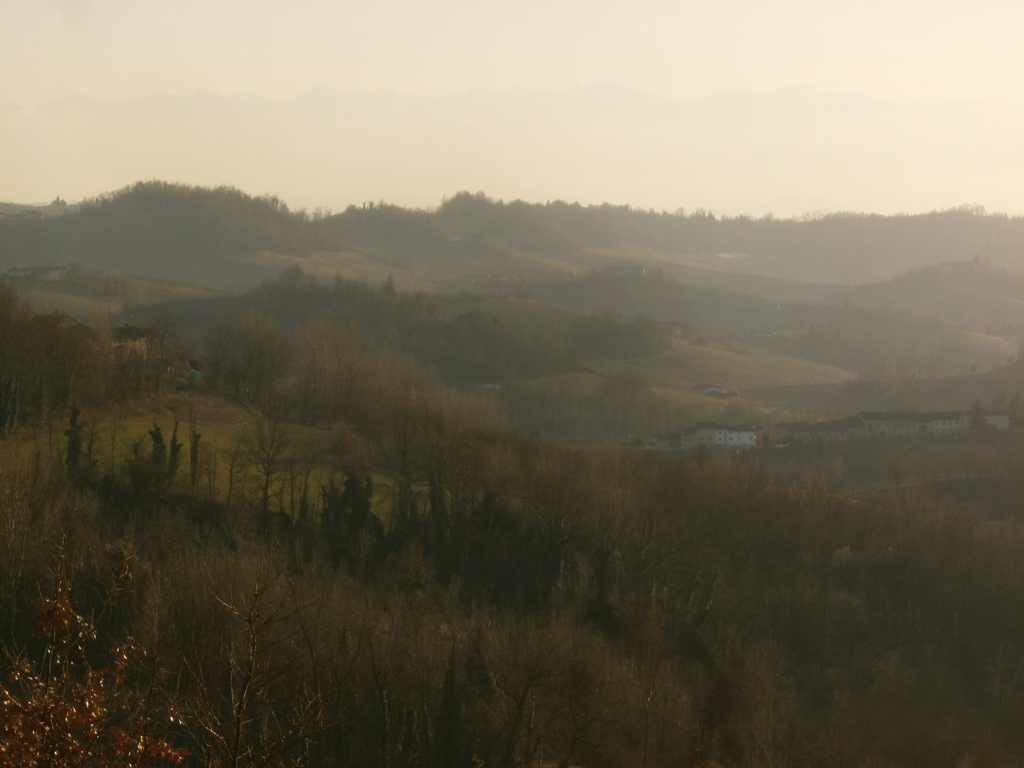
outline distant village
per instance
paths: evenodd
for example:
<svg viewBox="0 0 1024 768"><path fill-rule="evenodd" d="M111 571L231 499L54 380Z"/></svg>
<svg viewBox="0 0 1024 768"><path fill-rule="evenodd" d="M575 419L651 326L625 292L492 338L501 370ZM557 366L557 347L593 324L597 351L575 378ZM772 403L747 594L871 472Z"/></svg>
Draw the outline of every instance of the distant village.
<svg viewBox="0 0 1024 768"><path fill-rule="evenodd" d="M903 411L864 412L847 418L813 423L805 422L783 422L772 428L724 425L711 422L699 422L678 431L659 435L642 446L651 450L680 451L692 450L699 447L754 448L767 445L834 443L857 440L940 437L966 433L973 430L1009 431L1011 427L1010 412L985 410L976 407L965 411L939 411L925 412Z"/></svg>

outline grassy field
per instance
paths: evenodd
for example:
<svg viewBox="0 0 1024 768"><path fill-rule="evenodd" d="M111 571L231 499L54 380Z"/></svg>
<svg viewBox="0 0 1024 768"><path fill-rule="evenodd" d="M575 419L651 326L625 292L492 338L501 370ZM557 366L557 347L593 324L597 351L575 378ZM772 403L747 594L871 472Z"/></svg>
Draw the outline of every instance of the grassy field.
<svg viewBox="0 0 1024 768"><path fill-rule="evenodd" d="M40 275L10 276L6 278L17 294L30 304L34 311L42 313L63 312L87 323L99 317L113 314L127 308L140 307L167 301L222 295L226 292L170 281L122 274L111 270L89 271L70 268L54 272L50 278Z"/></svg>
<svg viewBox="0 0 1024 768"><path fill-rule="evenodd" d="M315 251L304 257L267 251L261 251L232 257L232 262L258 268L265 271L268 279L272 279L286 269L299 265L306 274L323 279L331 279L338 275L350 280L358 280L378 285L390 276L401 290L433 290L437 288L436 281L428 277L423 269L417 269L413 260L386 255L353 251Z"/></svg>
<svg viewBox="0 0 1024 768"><path fill-rule="evenodd" d="M868 410L956 410L967 409L977 400L987 407L999 408L1007 399L1019 394L1024 398L1024 363L1015 362L995 369L957 376L855 381L846 383L802 386L786 386L754 390L748 393L753 398L769 407L791 410L798 410L830 416L845 416Z"/></svg>
<svg viewBox="0 0 1024 768"><path fill-rule="evenodd" d="M56 287L52 289L19 288L18 292L21 298L27 302L34 312L44 314L59 312L72 316L82 322L89 323L98 318L113 314L122 307L121 301L98 298L94 298L66 293Z"/></svg>
<svg viewBox="0 0 1024 768"><path fill-rule="evenodd" d="M572 274L577 271L577 262L569 258L519 251L504 251L499 255L482 248L478 253L466 248L454 249L443 257L397 255L385 252L355 251L316 251L303 257L264 251L232 257L233 262L265 271L271 277L292 266L299 266L308 274L327 279L340 275L346 279L378 284L391 277L399 289L410 291L442 291L457 292L464 289L491 291L500 287L502 293L512 293L511 285L520 281Z"/></svg>
<svg viewBox="0 0 1024 768"><path fill-rule="evenodd" d="M153 442L148 432L158 426L168 447L177 420L177 439L182 446L177 474L171 492L189 493L189 445L190 417L200 435L200 479L198 495L201 499L212 495L223 501L231 485L236 499L251 495L258 479L252 456L260 451L261 417L258 412L227 397L215 394L174 392L126 406L114 406L101 411L86 410L79 416L85 461L92 460L94 479L120 472L136 457L146 462L152 454ZM311 506L315 515L321 504L321 488L333 480L340 485L344 480L343 468L350 464L358 470L366 459L341 423L325 429L283 422L279 426L280 452L273 466L277 475L274 508L288 509L289 476L307 471ZM33 456L48 456L63 463L67 450L66 421L55 422L16 434L7 446L24 460L31 461ZM374 471L375 505L383 516L390 507L391 478ZM238 467L250 464L230 478L233 460Z"/></svg>
<svg viewBox="0 0 1024 768"><path fill-rule="evenodd" d="M624 364L635 370L657 387L678 390L690 389L698 385L708 385L740 391L765 387L814 384L833 384L857 378L854 374L841 368L797 358L735 341L710 341L705 344L678 343L675 349L661 355L609 365L620 367Z"/></svg>

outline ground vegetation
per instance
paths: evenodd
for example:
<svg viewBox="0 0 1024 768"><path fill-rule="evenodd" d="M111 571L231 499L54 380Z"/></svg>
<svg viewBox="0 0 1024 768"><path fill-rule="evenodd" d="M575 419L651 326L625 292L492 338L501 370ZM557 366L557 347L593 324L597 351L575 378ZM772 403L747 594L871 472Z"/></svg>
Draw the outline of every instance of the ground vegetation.
<svg viewBox="0 0 1024 768"><path fill-rule="evenodd" d="M1015 520L996 525L975 507L910 485L915 457L892 455L870 495L852 495L838 478L841 461L797 474L746 451L667 456L610 443L566 444L518 431L494 389L455 385L465 371L530 370L572 359L485 320L435 317L430 300L385 286L315 285L294 273L249 295L244 311L211 321L203 342L205 380L187 379L168 353L118 349L110 338L31 313L6 292L0 305L0 373L8 416L0 451L0 638L6 651L0 694L1 761L20 766L40 745L62 744L65 765L344 766L868 766L1018 766L1024 758L1023 536ZM600 316L589 323L626 323L612 346L650 339L651 327ZM407 340L406 316L419 317L421 345ZM637 384L624 379L612 395L626 399Z"/></svg>

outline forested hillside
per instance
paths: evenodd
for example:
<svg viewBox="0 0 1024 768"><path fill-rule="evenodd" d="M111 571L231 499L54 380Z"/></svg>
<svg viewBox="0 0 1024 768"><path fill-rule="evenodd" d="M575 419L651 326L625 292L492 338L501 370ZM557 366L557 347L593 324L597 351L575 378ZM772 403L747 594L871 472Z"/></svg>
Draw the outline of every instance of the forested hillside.
<svg viewBox="0 0 1024 768"><path fill-rule="evenodd" d="M262 280L253 255L272 254L308 259L311 253L334 254L326 262L342 270L343 255L428 263L443 276L445 259L466 260L460 275L495 272L520 278L545 273L543 257L523 260L523 256L558 257L562 271L620 262L624 253L651 263L678 264L681 257L710 257L720 270L793 279L845 284L887 279L914 267L945 261L979 259L1000 267L1023 267L1024 221L969 208L915 215L883 216L835 213L808 220L716 216L706 211L670 213L638 210L625 206L586 206L558 201L541 204L496 201L479 194L459 193L431 211L409 210L382 203L353 206L336 215L290 211L277 197L255 198L229 188L211 189L145 181L87 201L63 216L1 218L0 223L0 267L75 261L89 268L109 268L194 282L199 278L216 285L233 285Z"/></svg>
<svg viewBox="0 0 1024 768"><path fill-rule="evenodd" d="M111 268L138 274L216 285L230 284L246 277L230 260L233 256L266 249L301 255L308 251L303 217L290 212L284 203L273 197L253 198L229 188L208 189L148 181L86 201L70 213L52 218L0 220L0 262L4 267L75 263L82 266Z"/></svg>
<svg viewBox="0 0 1024 768"><path fill-rule="evenodd" d="M1024 757L1024 590L1022 518L1012 501L1021 472L1019 433L974 431L954 439L670 453L627 447L699 419L768 424L844 407L968 407L967 396L1020 414L1018 275L972 258L861 286L808 286L776 279L758 293L742 270L764 256L728 259L732 272L699 272L747 231L787 259L811 252L805 233L823 233L852 248L887 230L904 255L965 244L930 240L952 220L990 244L1010 241L1018 221L963 211L916 217L837 217L801 222L732 220L563 204L502 203L463 193L428 212L371 204L334 216L291 211L274 199L150 182L43 221L0 220L3 263L80 260L68 269L18 270L0 290L0 742L18 765L335 766L394 768L607 768L633 766L1018 766ZM135 271L250 287L243 291L213 291L86 268L107 262ZM458 291L403 291L402 279L438 268ZM40 305L74 299L89 316L32 312L11 285ZM688 265L662 260L691 249L710 252Z"/></svg>
<svg viewBox="0 0 1024 768"><path fill-rule="evenodd" d="M178 361L189 354L166 331L132 334L148 345L123 346L119 334L33 316L7 292L0 303L0 363L4 437L0 443L0 632L5 648L0 724L5 749L32 764L77 765L85 752L134 765L483 766L873 765L910 766L1017 765L1022 754L1024 542L1015 521L995 527L970 510L890 484L856 500L837 495L827 468L811 465L795 477L767 472L754 454L664 455L609 445L567 446L516 433L492 390L456 390L392 340L360 322L391 302L395 318L428 305L391 288L317 287L284 281L250 295L268 307L207 330L203 381L186 377ZM279 326L270 312L292 292L291 307L317 306Z"/></svg>

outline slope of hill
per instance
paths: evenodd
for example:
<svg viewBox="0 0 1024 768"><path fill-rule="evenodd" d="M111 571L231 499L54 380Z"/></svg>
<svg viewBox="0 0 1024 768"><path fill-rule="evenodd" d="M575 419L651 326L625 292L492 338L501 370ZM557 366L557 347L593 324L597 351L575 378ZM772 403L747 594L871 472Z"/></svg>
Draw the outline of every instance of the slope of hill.
<svg viewBox="0 0 1024 768"><path fill-rule="evenodd" d="M974 261L957 261L919 268L884 283L865 284L847 289L847 301L868 306L885 306L898 308L916 315L967 328L989 332L1024 333L1024 272L993 268L986 263Z"/></svg>
<svg viewBox="0 0 1024 768"><path fill-rule="evenodd" d="M462 192L431 212L375 203L328 216L292 212L275 197L255 198L229 188L203 189L151 181L91 201L62 215L0 217L0 266L76 262L78 267L7 271L17 290L39 310L62 310L83 319L128 308L125 321L174 318L190 343L202 344L202 333L251 309L272 314L282 328L293 329L318 313L361 324L382 343L396 343L460 383L486 383L542 375L579 373L581 361L606 378L624 365L657 389L680 392L699 383L752 393L802 411L780 387L819 387L807 397L818 403L859 391L848 382L861 377L887 382L955 377L936 388L974 385L968 373L997 369L1015 357L1024 328L1024 274L988 265L986 258L953 260L916 269L884 282L852 286L810 280L887 259L888 267L929 262L976 247L995 261L1024 246L1024 221L964 210L905 217L831 216L811 221L719 219L707 214L669 215L617 206L506 203ZM216 285L252 285L297 265L275 286L231 299L169 280ZM342 275L335 292L309 284L302 272L322 278ZM394 287L448 293L394 298ZM358 280L390 285L392 294L355 286ZM96 268L149 276L135 278Z"/></svg>
<svg viewBox="0 0 1024 768"><path fill-rule="evenodd" d="M702 384L727 389L747 390L753 388L807 384L834 384L857 379L857 374L836 367L733 341L702 344L682 344L663 354L626 361L628 367L640 373L656 387L675 390L687 390ZM620 365L607 367L610 371L622 367Z"/></svg>
<svg viewBox="0 0 1024 768"><path fill-rule="evenodd" d="M8 272L3 279L38 313L62 312L87 323L99 317L127 310L131 313L138 313L148 306L174 300L183 300L223 295L223 292L188 284L118 273L112 270L92 271L75 267L61 268L44 268L18 269Z"/></svg>
<svg viewBox="0 0 1024 768"><path fill-rule="evenodd" d="M734 289L750 290L752 276L771 275L775 282L764 294L797 299L787 281L845 284L888 279L917 266L977 257L1002 267L1023 265L1024 219L985 215L971 208L911 216L831 215L811 220L719 218L707 213L669 214L610 205L584 206L557 201L544 204L494 201L480 194L459 193L432 211L409 210L389 205L354 206L333 217L290 211L277 197L253 197L225 187L211 189L147 181L89 201L63 216L0 217L0 268L75 261L81 265L219 285L254 283L292 263L304 263L318 273L363 277L362 270L385 267L419 287L454 289L488 281L521 281L621 265L669 269L668 276L686 279L672 270L699 266L704 272L690 274L706 280L709 272L735 275ZM833 290L810 286L805 303L835 300Z"/></svg>
<svg viewBox="0 0 1024 768"><path fill-rule="evenodd" d="M0 268L75 263L89 269L111 269L154 277L213 285L253 282L252 270L233 265L229 257L262 249L285 251L300 255L307 252L302 217L290 213L285 205L274 197L254 198L228 188L206 189L148 181L83 203L78 209L64 216L0 221Z"/></svg>
<svg viewBox="0 0 1024 768"><path fill-rule="evenodd" d="M861 380L835 384L775 387L748 391L748 396L771 407L798 410L832 416L843 416L867 410L936 410L965 409L975 401L981 401L984 405L999 408L1015 396L1024 397L1024 362L1018 360L988 371L964 375L896 380Z"/></svg>

